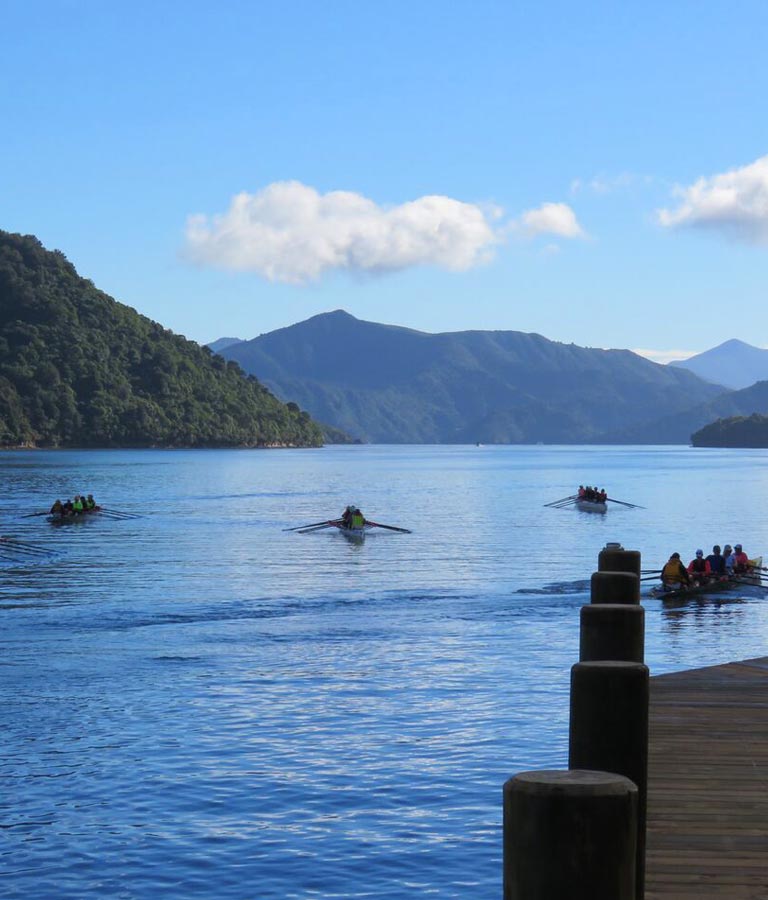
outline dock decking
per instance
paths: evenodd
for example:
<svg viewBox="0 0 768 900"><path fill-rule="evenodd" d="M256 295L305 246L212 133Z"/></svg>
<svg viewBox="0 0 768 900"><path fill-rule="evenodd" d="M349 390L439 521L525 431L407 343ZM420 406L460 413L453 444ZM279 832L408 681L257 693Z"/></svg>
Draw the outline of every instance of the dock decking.
<svg viewBox="0 0 768 900"><path fill-rule="evenodd" d="M716 897L736 900L768 900L768 657L651 678L646 900L705 900Z"/></svg>

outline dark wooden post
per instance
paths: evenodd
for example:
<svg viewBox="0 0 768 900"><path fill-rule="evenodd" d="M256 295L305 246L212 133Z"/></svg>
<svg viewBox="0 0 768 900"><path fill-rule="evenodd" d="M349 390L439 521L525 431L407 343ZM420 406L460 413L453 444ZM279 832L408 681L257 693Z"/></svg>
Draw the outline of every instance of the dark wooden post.
<svg viewBox="0 0 768 900"><path fill-rule="evenodd" d="M612 772L572 771L537 771L520 773L504 784L504 900L635 900L636 867L637 787L628 779Z"/></svg>
<svg viewBox="0 0 768 900"><path fill-rule="evenodd" d="M589 605L581 607L580 630L580 662L609 660L644 663L644 609L641 605L613 604L602 603L595 605Z"/></svg>
<svg viewBox="0 0 768 900"><path fill-rule="evenodd" d="M591 603L596 604L604 603L615 604L621 603L626 604L640 604L640 581L638 575L624 571L603 571L594 572L591 577Z"/></svg>
<svg viewBox="0 0 768 900"><path fill-rule="evenodd" d="M649 673L647 667L639 663L610 661L579 662L572 668L569 746L569 767L575 769L591 769L623 775L635 783L638 789L637 862L636 868L637 900L642 900L644 891L645 845L648 750Z"/></svg>
<svg viewBox="0 0 768 900"><path fill-rule="evenodd" d="M639 551L625 550L620 543L608 543L600 552L598 558L598 571L629 572L636 574L639 579L641 572L641 556Z"/></svg>

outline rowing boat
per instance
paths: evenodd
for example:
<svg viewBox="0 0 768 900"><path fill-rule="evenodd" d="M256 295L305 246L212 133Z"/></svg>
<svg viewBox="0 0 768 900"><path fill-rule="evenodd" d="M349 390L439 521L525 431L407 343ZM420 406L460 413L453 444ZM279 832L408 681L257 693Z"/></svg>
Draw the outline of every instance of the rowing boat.
<svg viewBox="0 0 768 900"><path fill-rule="evenodd" d="M583 499L578 499L575 504L576 508L583 512L600 513L607 513L607 502L594 501Z"/></svg>
<svg viewBox="0 0 768 900"><path fill-rule="evenodd" d="M94 515L101 511L99 509L91 509L76 513L72 513L64 515L59 513L49 514L45 520L54 525L63 525L80 524L90 519Z"/></svg>
<svg viewBox="0 0 768 900"><path fill-rule="evenodd" d="M372 526L365 525L361 527L346 526L340 523L334 523L338 529L344 536L353 541L360 541L364 539L366 533Z"/></svg>
<svg viewBox="0 0 768 900"><path fill-rule="evenodd" d="M665 600L683 599L693 596L718 593L736 588L742 585L761 585L762 581L757 573L748 572L743 574L730 576L717 580L704 583L696 583L684 589L668 590L661 586L657 586L651 589L650 595ZM759 570L762 566L762 556L749 560L752 567Z"/></svg>

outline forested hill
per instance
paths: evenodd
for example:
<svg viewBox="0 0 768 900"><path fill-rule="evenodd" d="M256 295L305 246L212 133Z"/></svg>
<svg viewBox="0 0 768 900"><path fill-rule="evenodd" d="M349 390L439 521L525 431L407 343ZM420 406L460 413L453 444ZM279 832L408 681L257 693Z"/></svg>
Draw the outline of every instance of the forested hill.
<svg viewBox="0 0 768 900"><path fill-rule="evenodd" d="M690 436L693 447L761 448L768 448L768 416L757 414L753 414L749 416L742 416L719 419Z"/></svg>
<svg viewBox="0 0 768 900"><path fill-rule="evenodd" d="M665 413L674 414L723 393L724 388L707 383L686 370L658 365L625 350L599 350L551 341L540 335L509 331L474 331L434 334L358 320L340 309L247 341L223 347L221 353L259 376L279 397L295 399L316 418L372 442L433 443L587 443L601 440L607 432L647 422Z"/></svg>
<svg viewBox="0 0 768 900"><path fill-rule="evenodd" d="M98 290L89 280L82 279L60 251L47 251L35 237L0 232L0 446L139 447L143 446L174 447L321 445L322 431L297 405L281 403L253 377L246 376L235 362L228 362L195 343L173 333Z"/></svg>

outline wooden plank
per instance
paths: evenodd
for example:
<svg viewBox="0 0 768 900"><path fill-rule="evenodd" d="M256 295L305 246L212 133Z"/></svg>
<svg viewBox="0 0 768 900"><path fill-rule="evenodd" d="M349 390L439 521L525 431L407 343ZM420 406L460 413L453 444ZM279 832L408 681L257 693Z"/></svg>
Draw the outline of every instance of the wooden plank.
<svg viewBox="0 0 768 900"><path fill-rule="evenodd" d="M646 900L696 900L719 897L731 900L767 900L768 896L768 657L651 678Z"/></svg>

